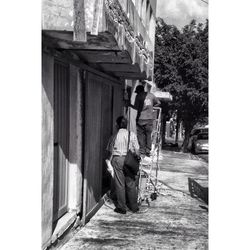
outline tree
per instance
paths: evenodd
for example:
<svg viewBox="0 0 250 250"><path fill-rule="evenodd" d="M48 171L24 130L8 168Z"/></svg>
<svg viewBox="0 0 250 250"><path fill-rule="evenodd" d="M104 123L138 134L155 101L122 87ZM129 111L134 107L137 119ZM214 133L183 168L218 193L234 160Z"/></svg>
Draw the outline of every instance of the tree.
<svg viewBox="0 0 250 250"><path fill-rule="evenodd" d="M191 131L196 123L208 116L208 19L205 24L197 24L195 20L192 21L181 30L173 25L169 25L164 22L164 19L157 19L156 32L155 63L155 80L158 87L159 88L164 91L169 91L173 97L173 101L168 105L171 112L177 111L177 117L179 121L182 121L185 129L185 137L183 145L183 149L185 152Z"/></svg>

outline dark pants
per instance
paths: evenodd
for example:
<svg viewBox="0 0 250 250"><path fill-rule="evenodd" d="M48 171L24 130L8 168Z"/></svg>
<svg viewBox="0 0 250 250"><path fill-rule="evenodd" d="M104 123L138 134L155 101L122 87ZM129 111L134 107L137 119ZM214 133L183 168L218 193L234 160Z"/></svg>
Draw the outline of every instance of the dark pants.
<svg viewBox="0 0 250 250"><path fill-rule="evenodd" d="M152 142L151 138L153 127L153 120L143 120L145 121L139 120L137 124L137 135L140 148L140 154L150 156L151 146Z"/></svg>
<svg viewBox="0 0 250 250"><path fill-rule="evenodd" d="M116 207L117 208L121 210L126 211L126 207L128 206L128 208L134 212L138 210L137 199L137 194L136 183L135 179L132 178L128 176L125 177L123 170L123 168L125 157L118 156L114 156L111 163L114 169L114 178L112 179L111 190L111 198L113 201Z"/></svg>
<svg viewBox="0 0 250 250"><path fill-rule="evenodd" d="M125 176L126 195L127 201L127 207L133 212L135 212L139 210L138 204L137 201L138 194L137 190L136 179L129 176Z"/></svg>

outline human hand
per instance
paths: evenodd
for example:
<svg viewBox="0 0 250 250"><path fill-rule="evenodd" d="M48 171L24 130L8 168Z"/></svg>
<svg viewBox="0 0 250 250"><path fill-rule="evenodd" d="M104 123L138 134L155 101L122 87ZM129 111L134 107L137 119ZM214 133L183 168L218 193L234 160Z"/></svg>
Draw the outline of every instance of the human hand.
<svg viewBox="0 0 250 250"><path fill-rule="evenodd" d="M114 176L114 169L109 159L106 159L105 161L106 163L108 172L110 173L113 178Z"/></svg>

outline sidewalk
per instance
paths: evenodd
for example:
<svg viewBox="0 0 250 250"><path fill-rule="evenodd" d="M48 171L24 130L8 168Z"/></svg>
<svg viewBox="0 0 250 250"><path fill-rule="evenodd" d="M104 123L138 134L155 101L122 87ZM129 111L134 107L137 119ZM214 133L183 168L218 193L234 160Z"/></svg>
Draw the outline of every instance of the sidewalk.
<svg viewBox="0 0 250 250"><path fill-rule="evenodd" d="M158 177L159 181L164 184L161 185L160 194L156 200L150 202L150 208L145 204L142 206L147 210L145 213L135 214L129 212L125 215L114 213L110 204L106 203L101 208L85 227L84 227L69 241L60 249L65 250L98 249L174 249L178 250L187 249L191 250L196 249L201 250L208 249L208 212L201 207L205 205L203 202L190 197L188 190L188 177L203 179L206 183L208 172L207 163L199 159L188 154L176 152L162 151L160 163L160 169Z"/></svg>

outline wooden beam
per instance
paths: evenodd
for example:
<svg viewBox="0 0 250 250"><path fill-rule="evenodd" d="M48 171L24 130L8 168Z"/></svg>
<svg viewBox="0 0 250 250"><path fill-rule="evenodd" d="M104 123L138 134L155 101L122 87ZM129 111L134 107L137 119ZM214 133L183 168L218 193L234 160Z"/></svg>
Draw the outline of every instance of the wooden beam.
<svg viewBox="0 0 250 250"><path fill-rule="evenodd" d="M86 42L87 40L86 28L85 23L85 15L84 0L74 0L74 31L73 40L76 41Z"/></svg>
<svg viewBox="0 0 250 250"><path fill-rule="evenodd" d="M100 19L102 23L103 5L103 0L95 0L94 6L94 10L93 21L91 32L92 35L98 35L98 33L100 21Z"/></svg>
<svg viewBox="0 0 250 250"><path fill-rule="evenodd" d="M43 36L43 42L47 43L48 45L49 46L54 48L69 49L91 50L102 50L119 51L120 49L118 46L116 41L112 34L108 32L101 32L97 35L99 36L92 35L89 33L87 33L87 42L75 41L73 39L73 32L69 31L53 31L45 30L42 32Z"/></svg>
<svg viewBox="0 0 250 250"><path fill-rule="evenodd" d="M121 84L121 81L114 76L107 74L107 72L101 72L101 71L91 67L89 66L91 65L87 64L81 60L80 59L76 59L76 56L73 56L72 53L64 53L60 51L56 50L52 48L44 48L43 46L43 50L44 52L54 56L54 57L59 58L66 64L70 62L72 64L80 68L81 69L86 70L100 76L113 82L119 85Z"/></svg>
<svg viewBox="0 0 250 250"><path fill-rule="evenodd" d="M121 51L117 52L111 51L102 51L98 50L100 51L76 51L77 55L85 61L91 63L99 63L103 64L107 63L126 64L132 64L132 61L127 51Z"/></svg>
<svg viewBox="0 0 250 250"><path fill-rule="evenodd" d="M142 80L147 80L146 72L139 73L123 72L111 72L117 77L127 79Z"/></svg>
<svg viewBox="0 0 250 250"><path fill-rule="evenodd" d="M122 64L112 63L104 63L100 64L101 68L105 71L116 72L123 72L136 73L140 73L140 68L138 64L128 64L120 63Z"/></svg>

